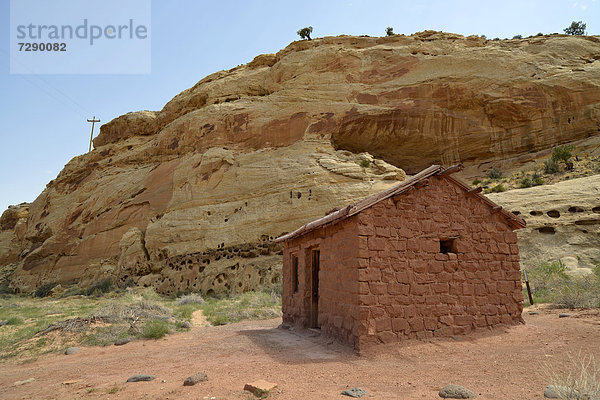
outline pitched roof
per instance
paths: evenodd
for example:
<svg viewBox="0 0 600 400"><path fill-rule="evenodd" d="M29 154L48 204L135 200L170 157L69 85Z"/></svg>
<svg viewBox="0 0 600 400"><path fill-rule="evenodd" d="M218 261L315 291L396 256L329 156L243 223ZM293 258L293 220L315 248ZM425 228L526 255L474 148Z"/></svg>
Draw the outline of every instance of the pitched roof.
<svg viewBox="0 0 600 400"><path fill-rule="evenodd" d="M462 165L456 165L446 168L439 165L432 165L397 185L386 190L372 195L360 201L356 202L309 223L292 232L276 238L274 242L284 242L303 235L316 229L333 224L357 214L366 209L386 199L399 194L407 192L423 183L430 177L436 175L442 176L483 202L495 211L499 212L505 219L508 224L515 229L523 228L527 225L523 219L503 209L495 203L468 185L450 175L461 170Z"/></svg>

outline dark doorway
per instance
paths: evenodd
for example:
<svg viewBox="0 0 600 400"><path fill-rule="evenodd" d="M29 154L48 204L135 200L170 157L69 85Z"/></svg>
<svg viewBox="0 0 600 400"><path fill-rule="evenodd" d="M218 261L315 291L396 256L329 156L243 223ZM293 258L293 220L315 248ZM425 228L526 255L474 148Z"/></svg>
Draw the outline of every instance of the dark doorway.
<svg viewBox="0 0 600 400"><path fill-rule="evenodd" d="M319 291L319 279L320 257L320 251L317 249L311 251L311 276L312 274L311 283L312 300L311 303L311 315L310 320L311 328L320 328L318 320L318 313Z"/></svg>

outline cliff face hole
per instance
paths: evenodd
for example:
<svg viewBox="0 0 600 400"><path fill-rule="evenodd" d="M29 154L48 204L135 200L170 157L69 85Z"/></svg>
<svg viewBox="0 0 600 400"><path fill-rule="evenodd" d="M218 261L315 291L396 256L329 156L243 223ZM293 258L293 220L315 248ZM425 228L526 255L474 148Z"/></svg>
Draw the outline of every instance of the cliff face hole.
<svg viewBox="0 0 600 400"><path fill-rule="evenodd" d="M559 218L560 216L560 212L556 210L551 210L547 212L547 215L552 218Z"/></svg>
<svg viewBox="0 0 600 400"><path fill-rule="evenodd" d="M521 213L522 212L516 210L511 212L515 215L520 215Z"/></svg>
<svg viewBox="0 0 600 400"><path fill-rule="evenodd" d="M532 216L538 216L543 215L543 212L539 211L530 211L529 215L530 214Z"/></svg>
<svg viewBox="0 0 600 400"><path fill-rule="evenodd" d="M583 212L585 211L584 208L577 206L571 206L570 208L569 206L568 212L573 213Z"/></svg>
<svg viewBox="0 0 600 400"><path fill-rule="evenodd" d="M551 234L551 235L555 234L555 229L552 227L548 226L544 226L537 229L538 231L539 232L543 234Z"/></svg>
<svg viewBox="0 0 600 400"><path fill-rule="evenodd" d="M600 206L595 206L597 207L593 207L592 210L595 213L600 213Z"/></svg>

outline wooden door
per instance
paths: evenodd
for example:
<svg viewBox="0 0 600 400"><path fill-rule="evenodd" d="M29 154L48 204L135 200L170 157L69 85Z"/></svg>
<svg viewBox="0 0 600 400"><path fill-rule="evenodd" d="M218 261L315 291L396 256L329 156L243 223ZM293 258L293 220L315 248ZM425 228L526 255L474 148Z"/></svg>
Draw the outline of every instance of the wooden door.
<svg viewBox="0 0 600 400"><path fill-rule="evenodd" d="M311 291L312 295L311 308L311 328L320 328L318 320L319 287L319 279L320 257L320 251L317 249L311 251Z"/></svg>

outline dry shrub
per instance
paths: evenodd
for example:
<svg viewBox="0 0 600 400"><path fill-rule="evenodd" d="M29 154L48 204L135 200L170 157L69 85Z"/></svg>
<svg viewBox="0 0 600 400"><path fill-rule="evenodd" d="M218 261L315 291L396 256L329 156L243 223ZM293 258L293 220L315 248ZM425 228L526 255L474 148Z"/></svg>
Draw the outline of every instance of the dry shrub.
<svg viewBox="0 0 600 400"><path fill-rule="evenodd" d="M585 355L580 352L576 356L570 355L568 361L557 368L547 367L547 372L556 393L559 399L598 400L600 400L600 364L595 359L593 355Z"/></svg>
<svg viewBox="0 0 600 400"><path fill-rule="evenodd" d="M40 336L56 330L60 330L66 332L84 332L90 329L91 325L100 323L117 324L129 324L131 330L135 333L140 332L136 324L141 321L152 320L158 320L169 321L173 315L170 310L150 300L148 300L140 296L137 300L131 303L116 301L112 302L93 314L87 317L78 317L56 322L36 334L36 336Z"/></svg>
<svg viewBox="0 0 600 400"><path fill-rule="evenodd" d="M205 301L201 295L196 293L192 293L185 295L181 296L177 299L177 303L178 305L199 304L203 304L206 302Z"/></svg>

